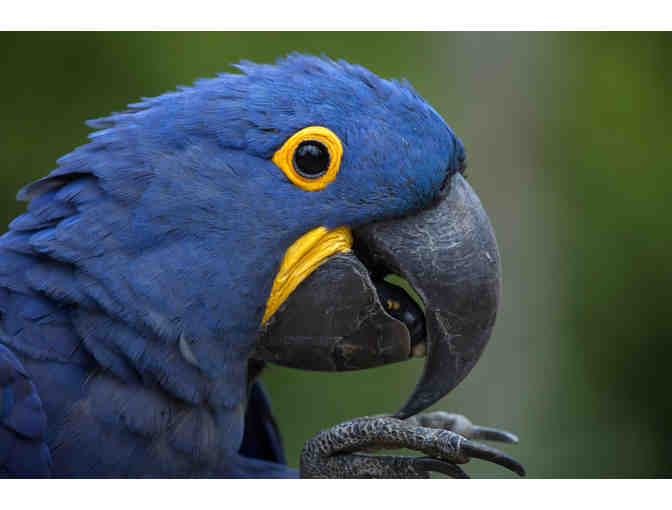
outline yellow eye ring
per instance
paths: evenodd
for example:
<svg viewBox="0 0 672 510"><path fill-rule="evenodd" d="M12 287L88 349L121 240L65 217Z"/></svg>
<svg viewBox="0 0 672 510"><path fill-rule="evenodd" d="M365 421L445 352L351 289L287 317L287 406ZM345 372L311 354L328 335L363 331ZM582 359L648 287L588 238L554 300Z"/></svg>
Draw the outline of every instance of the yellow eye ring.
<svg viewBox="0 0 672 510"><path fill-rule="evenodd" d="M301 189L308 191L314 191L323 189L334 180L339 171L343 148L340 140L337 135L327 128L320 126L309 126L293 134L273 156L272 160L285 174L290 181ZM297 163L297 151L300 147L305 154L299 154L303 161L309 160L311 156L316 162L310 166L310 172L302 172L300 167ZM326 150L327 154L319 152Z"/></svg>

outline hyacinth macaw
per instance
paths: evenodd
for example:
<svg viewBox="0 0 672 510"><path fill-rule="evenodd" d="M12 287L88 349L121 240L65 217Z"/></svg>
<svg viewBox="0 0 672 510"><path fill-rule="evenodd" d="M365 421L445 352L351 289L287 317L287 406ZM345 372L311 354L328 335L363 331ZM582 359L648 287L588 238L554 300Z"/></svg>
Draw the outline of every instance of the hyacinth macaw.
<svg viewBox="0 0 672 510"><path fill-rule="evenodd" d="M292 477L426 477L433 471L466 477L459 465L474 457L496 462L522 475L523 467L509 456L472 439L516 440L510 433L473 425L459 414L420 413L456 386L475 364L490 335L495 319L500 283L499 255L488 217L464 177L465 148L441 117L406 81L384 80L358 65L295 53L271 66L241 62L238 74L223 74L129 106L127 111L92 121L91 141L61 158L55 171L19 191L18 198L28 202L27 212L13 220L0 241L0 474L7 476L106 477ZM405 360L414 355L426 357L424 374L406 405L394 415L357 418L318 433L305 444L299 473L286 465L276 425L258 376L266 362L313 370L354 370ZM413 448L425 456L405 457L364 454L361 450ZM391 273L405 278L421 302L384 278Z"/></svg>

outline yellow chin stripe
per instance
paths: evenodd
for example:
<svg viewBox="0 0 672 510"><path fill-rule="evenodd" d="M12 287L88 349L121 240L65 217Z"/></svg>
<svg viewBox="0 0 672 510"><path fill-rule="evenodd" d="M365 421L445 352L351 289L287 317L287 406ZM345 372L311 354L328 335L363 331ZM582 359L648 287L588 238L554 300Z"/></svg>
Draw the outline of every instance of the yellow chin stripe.
<svg viewBox="0 0 672 510"><path fill-rule="evenodd" d="M291 245L286 252L274 281L270 295L267 301L266 308L261 324L265 323L301 282L306 278L330 256L338 252L350 252L353 241L351 230L345 226L330 230L324 227L318 227L306 233Z"/></svg>

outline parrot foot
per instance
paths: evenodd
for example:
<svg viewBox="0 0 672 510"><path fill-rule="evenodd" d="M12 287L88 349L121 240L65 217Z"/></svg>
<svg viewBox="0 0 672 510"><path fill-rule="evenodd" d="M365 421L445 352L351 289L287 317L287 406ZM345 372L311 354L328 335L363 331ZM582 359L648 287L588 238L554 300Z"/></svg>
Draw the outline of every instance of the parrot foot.
<svg viewBox="0 0 672 510"><path fill-rule="evenodd" d="M475 426L463 416L440 412L424 414L404 420L388 416L378 416L357 418L334 426L318 433L305 443L301 456L300 469L301 478L430 478L430 472L439 472L455 478L469 478L457 464L467 463L471 458L477 458L498 464L522 476L526 474L521 464L501 451L470 440L474 438L517 443L516 435L495 429ZM355 452L404 448L423 452L427 457L382 456Z"/></svg>
<svg viewBox="0 0 672 510"><path fill-rule="evenodd" d="M462 415L449 413L442 411L423 413L404 420L408 423L422 427L448 430L459 434L468 439L495 441L506 443L518 444L519 440L518 437L510 432L488 427L476 426L469 419Z"/></svg>

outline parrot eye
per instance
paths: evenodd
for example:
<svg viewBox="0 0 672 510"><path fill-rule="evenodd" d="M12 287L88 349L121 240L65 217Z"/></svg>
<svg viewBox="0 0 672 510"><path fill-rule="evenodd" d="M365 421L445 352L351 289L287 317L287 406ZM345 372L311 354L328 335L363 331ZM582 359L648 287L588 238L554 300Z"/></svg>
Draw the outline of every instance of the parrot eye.
<svg viewBox="0 0 672 510"><path fill-rule="evenodd" d="M341 142L337 135L327 128L320 126L310 126L300 130L290 137L274 155L272 160L285 174L290 181L298 187L307 191L314 191L323 189L334 180L339 171L341 157L343 150Z"/></svg>
<svg viewBox="0 0 672 510"><path fill-rule="evenodd" d="M328 150L321 142L313 140L301 142L294 154L293 162L295 170L304 177L312 179L317 178L327 172L329 166L330 158Z"/></svg>

